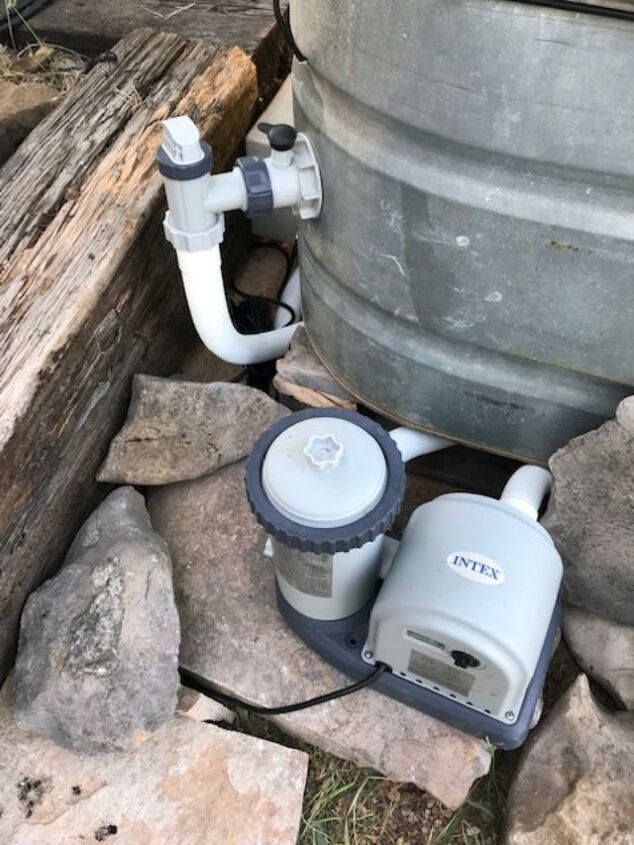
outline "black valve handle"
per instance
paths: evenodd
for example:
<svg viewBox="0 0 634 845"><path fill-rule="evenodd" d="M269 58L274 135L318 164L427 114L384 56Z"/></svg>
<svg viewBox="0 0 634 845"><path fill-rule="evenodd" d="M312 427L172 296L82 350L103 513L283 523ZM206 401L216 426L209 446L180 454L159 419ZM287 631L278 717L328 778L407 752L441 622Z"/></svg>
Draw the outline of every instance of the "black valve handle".
<svg viewBox="0 0 634 845"><path fill-rule="evenodd" d="M272 149L276 151L288 151L292 149L297 139L297 132L292 126L285 124L271 124L264 122L258 123L258 129L267 135Z"/></svg>

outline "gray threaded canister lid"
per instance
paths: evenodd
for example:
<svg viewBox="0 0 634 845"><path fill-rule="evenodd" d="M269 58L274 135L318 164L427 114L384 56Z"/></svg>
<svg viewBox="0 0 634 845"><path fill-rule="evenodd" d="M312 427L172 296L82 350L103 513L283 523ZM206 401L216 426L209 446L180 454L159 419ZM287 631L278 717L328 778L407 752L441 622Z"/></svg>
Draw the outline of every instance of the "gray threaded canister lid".
<svg viewBox="0 0 634 845"><path fill-rule="evenodd" d="M247 498L258 521L279 541L300 551L332 554L361 547L389 529L402 505L405 482L404 466L397 447L384 429L368 418L357 413L338 409L315 409L297 413L278 421L263 434L254 446L247 464L246 477Z"/></svg>

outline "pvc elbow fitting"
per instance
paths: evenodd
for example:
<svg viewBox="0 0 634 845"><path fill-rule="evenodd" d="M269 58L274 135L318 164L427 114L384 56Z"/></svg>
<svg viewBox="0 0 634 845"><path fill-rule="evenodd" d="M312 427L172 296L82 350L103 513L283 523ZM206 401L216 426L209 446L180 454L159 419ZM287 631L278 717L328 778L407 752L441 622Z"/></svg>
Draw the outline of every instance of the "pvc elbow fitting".
<svg viewBox="0 0 634 845"><path fill-rule="evenodd" d="M194 325L201 339L207 348L221 359L237 365L248 365L276 359L284 354L299 323L265 332L246 335L237 331L231 319L222 276L219 245L211 249L192 252L177 251L177 255L187 300Z"/></svg>
<svg viewBox="0 0 634 845"><path fill-rule="evenodd" d="M407 462L413 458L432 453L449 447L455 445L453 441L428 433L412 430L405 427L399 427L389 432L390 436L397 446L401 455L403 461Z"/></svg>

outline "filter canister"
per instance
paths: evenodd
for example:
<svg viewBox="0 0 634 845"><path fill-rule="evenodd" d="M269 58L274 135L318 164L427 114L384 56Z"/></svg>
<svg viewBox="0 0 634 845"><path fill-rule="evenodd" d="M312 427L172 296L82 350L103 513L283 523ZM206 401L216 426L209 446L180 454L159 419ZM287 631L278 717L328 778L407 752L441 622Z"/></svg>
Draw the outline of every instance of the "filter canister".
<svg viewBox="0 0 634 845"><path fill-rule="evenodd" d="M314 619L341 619L358 611L373 595L380 567L383 535L392 523L400 507L404 492L404 467L398 450L386 431L363 415L336 409L318 409L298 413L278 421L256 443L247 466L247 493L253 512L272 537L278 585L287 601L301 613Z"/></svg>

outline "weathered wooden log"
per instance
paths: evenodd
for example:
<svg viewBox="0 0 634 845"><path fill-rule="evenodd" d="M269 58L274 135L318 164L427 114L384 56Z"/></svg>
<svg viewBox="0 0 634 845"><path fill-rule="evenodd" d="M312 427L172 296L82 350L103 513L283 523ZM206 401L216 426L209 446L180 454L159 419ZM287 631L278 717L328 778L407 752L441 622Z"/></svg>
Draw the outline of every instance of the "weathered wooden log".
<svg viewBox="0 0 634 845"><path fill-rule="evenodd" d="M355 411L357 404L355 398L336 382L318 358L311 345L305 329L301 326L294 335L289 352L277 361L274 385L281 394L289 396L304 405L312 407L338 407Z"/></svg>
<svg viewBox="0 0 634 845"><path fill-rule="evenodd" d="M166 374L178 366L192 339L173 253L162 234L163 190L154 162L163 119L174 114L189 114L212 143L219 169L229 161L248 128L258 93L255 68L250 58L237 47L226 52L170 34L142 31L131 34L115 48L117 63L99 64L37 128L0 171L0 474L7 490L0 500L0 680L8 668L22 604L32 588L58 565L70 539L100 494L93 477L125 413L132 373Z"/></svg>

